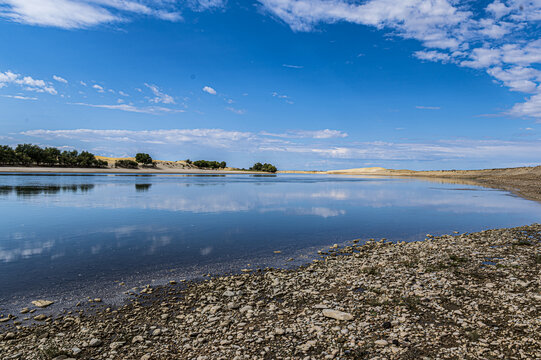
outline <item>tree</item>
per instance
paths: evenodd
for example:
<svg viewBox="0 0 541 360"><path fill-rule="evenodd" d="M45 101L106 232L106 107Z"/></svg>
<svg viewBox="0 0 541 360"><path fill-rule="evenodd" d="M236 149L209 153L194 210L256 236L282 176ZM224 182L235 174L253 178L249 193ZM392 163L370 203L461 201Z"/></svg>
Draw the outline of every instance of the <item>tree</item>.
<svg viewBox="0 0 541 360"><path fill-rule="evenodd" d="M1 145L3 146L0 146L0 164L5 165L12 165L17 163L17 159L15 151L9 146L5 145Z"/></svg>
<svg viewBox="0 0 541 360"><path fill-rule="evenodd" d="M277 168L273 165L268 163L263 164L259 162L257 162L249 169L253 171L258 171L274 173L277 172Z"/></svg>
<svg viewBox="0 0 541 360"><path fill-rule="evenodd" d="M150 165L153 163L153 159L152 158L149 154L143 153L137 153L135 157L135 161L138 163L141 163L145 165Z"/></svg>
<svg viewBox="0 0 541 360"><path fill-rule="evenodd" d="M53 147L48 147L43 149L36 145L28 144L19 144L15 149L5 145L0 145L0 165L39 166L45 165L50 166L81 167L104 167L109 165L106 161L96 159L93 153L85 151L79 153L75 150L62 152L58 149Z"/></svg>
<svg viewBox="0 0 541 360"><path fill-rule="evenodd" d="M60 150L56 148L51 147L47 147L44 151L44 160L43 158L44 163L50 166L57 165L59 162L59 158L61 154Z"/></svg>
<svg viewBox="0 0 541 360"><path fill-rule="evenodd" d="M15 150L16 155L20 162L25 165L29 165L34 164L39 165L44 162L45 157L44 150L39 147L40 146L29 144L18 144Z"/></svg>

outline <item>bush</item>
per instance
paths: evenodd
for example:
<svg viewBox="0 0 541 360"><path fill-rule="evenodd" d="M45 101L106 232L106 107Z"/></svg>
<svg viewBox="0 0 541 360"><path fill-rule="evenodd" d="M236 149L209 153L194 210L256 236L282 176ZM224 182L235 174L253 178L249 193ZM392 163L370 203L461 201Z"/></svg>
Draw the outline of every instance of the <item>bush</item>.
<svg viewBox="0 0 541 360"><path fill-rule="evenodd" d="M151 165L153 164L153 160L151 156L149 154L143 153L137 153L135 157L135 161L138 163L141 163L145 165Z"/></svg>
<svg viewBox="0 0 541 360"><path fill-rule="evenodd" d="M138 164L136 161L130 160L117 160L115 163L115 168L121 168L134 169L138 169Z"/></svg>
<svg viewBox="0 0 541 360"><path fill-rule="evenodd" d="M193 166L194 165L199 168L210 169L216 169L225 168L228 164L224 161L220 162L214 161L200 160L198 160L193 162Z"/></svg>
<svg viewBox="0 0 541 360"><path fill-rule="evenodd" d="M259 162L257 163L256 163L248 170L254 171L258 171L274 173L277 172L277 168L273 165L267 163L263 164Z"/></svg>

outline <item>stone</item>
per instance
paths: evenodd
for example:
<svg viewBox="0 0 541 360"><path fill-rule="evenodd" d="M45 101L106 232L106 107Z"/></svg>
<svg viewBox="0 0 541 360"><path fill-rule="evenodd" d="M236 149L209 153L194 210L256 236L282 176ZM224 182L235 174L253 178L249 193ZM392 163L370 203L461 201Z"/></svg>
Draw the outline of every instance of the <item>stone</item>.
<svg viewBox="0 0 541 360"><path fill-rule="evenodd" d="M134 343L143 342L144 340L144 339L141 335L137 335L132 338L132 343Z"/></svg>
<svg viewBox="0 0 541 360"><path fill-rule="evenodd" d="M380 340L376 340L374 343L379 346L387 346L388 344L389 343L385 340L381 339Z"/></svg>
<svg viewBox="0 0 541 360"><path fill-rule="evenodd" d="M110 344L110 348L113 350L115 350L125 345L125 342L124 341L120 341L118 342L114 342Z"/></svg>
<svg viewBox="0 0 541 360"><path fill-rule="evenodd" d="M161 333L161 329L156 329L152 332L152 336L159 336Z"/></svg>
<svg viewBox="0 0 541 360"><path fill-rule="evenodd" d="M4 336L4 340L10 340L15 338L15 334L13 332L9 332Z"/></svg>
<svg viewBox="0 0 541 360"><path fill-rule="evenodd" d="M27 308L23 308L20 312L21 314L25 314L29 312L29 309Z"/></svg>
<svg viewBox="0 0 541 360"><path fill-rule="evenodd" d="M37 307L42 308L48 307L54 303L54 301L46 300L35 300L37 301L32 301L32 304Z"/></svg>
<svg viewBox="0 0 541 360"><path fill-rule="evenodd" d="M47 319L47 316L43 314L41 314L36 316L35 315L34 320L39 321L43 321Z"/></svg>
<svg viewBox="0 0 541 360"><path fill-rule="evenodd" d="M71 350L71 352L73 355L77 355L78 354L82 351L81 349L77 347L73 347Z"/></svg>
<svg viewBox="0 0 541 360"><path fill-rule="evenodd" d="M352 315L348 313L336 310L328 309L324 309L322 313L326 317L331 318L342 321L349 321L353 319L353 315Z"/></svg>
<svg viewBox="0 0 541 360"><path fill-rule="evenodd" d="M91 347L97 347L101 345L102 343L102 341L100 339L94 338L90 340L89 345Z"/></svg>
<svg viewBox="0 0 541 360"><path fill-rule="evenodd" d="M235 296L235 293L231 291L228 290L224 292L223 295L224 296L228 297L232 297Z"/></svg>
<svg viewBox="0 0 541 360"><path fill-rule="evenodd" d="M149 360L151 359L151 355L150 354L146 354L144 355L139 359L142 360Z"/></svg>

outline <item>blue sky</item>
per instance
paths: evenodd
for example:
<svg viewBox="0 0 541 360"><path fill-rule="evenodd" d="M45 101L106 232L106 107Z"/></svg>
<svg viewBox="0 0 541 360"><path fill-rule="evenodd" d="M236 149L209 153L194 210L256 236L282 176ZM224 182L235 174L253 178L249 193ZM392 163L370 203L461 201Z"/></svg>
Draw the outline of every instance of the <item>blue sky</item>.
<svg viewBox="0 0 541 360"><path fill-rule="evenodd" d="M371 166L422 169L501 167L538 164L541 157L541 42L540 38L541 0L492 1L414 0L401 1L291 0L230 1L220 0L0 0L0 143L13 145L21 142L89 150L105 156L122 156L144 151L159 159L217 159L244 168L256 161L272 162L282 169L329 169Z"/></svg>

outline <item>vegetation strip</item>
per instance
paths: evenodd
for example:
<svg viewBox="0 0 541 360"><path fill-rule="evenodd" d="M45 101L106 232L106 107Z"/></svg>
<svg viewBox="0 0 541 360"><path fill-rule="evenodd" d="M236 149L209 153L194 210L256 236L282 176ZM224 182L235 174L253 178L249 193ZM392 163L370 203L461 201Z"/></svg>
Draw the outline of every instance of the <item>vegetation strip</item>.
<svg viewBox="0 0 541 360"><path fill-rule="evenodd" d="M185 284L173 278L170 286L138 289L129 303L116 309L92 299L92 311L70 311L54 318L45 315L48 309L39 309L30 316L41 319L39 325L20 327L29 316L18 314L1 314L3 331L0 337L0 358L5 359L245 359L366 359L378 358L401 359L437 358L448 359L541 358L541 294L541 224L515 228L490 230L477 233L434 237L428 235L425 241L407 243L369 242L362 246L355 241L349 246L321 251L321 259L294 270L266 269L244 269L243 274L216 277L200 282Z"/></svg>

